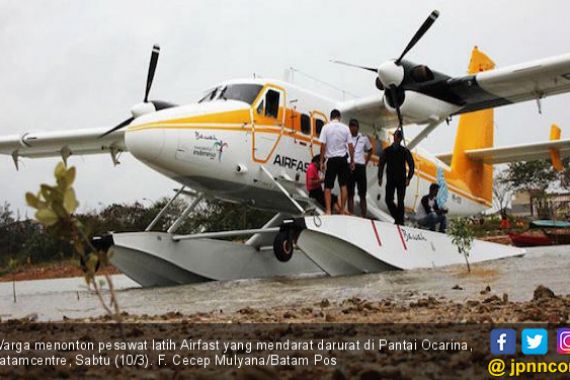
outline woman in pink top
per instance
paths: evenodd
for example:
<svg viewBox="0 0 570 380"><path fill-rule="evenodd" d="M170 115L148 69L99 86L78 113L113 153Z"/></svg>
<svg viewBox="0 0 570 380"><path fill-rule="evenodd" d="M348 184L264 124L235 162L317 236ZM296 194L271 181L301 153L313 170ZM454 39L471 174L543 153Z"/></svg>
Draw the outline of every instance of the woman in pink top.
<svg viewBox="0 0 570 380"><path fill-rule="evenodd" d="M323 207L325 207L325 199L324 192L322 188L322 184L324 181L324 179L320 177L319 170L320 154L316 154L318 155L314 156L306 171L306 188L308 192L310 197L314 199ZM338 201L338 197L332 193L332 203L334 206L336 213L340 209L340 205Z"/></svg>

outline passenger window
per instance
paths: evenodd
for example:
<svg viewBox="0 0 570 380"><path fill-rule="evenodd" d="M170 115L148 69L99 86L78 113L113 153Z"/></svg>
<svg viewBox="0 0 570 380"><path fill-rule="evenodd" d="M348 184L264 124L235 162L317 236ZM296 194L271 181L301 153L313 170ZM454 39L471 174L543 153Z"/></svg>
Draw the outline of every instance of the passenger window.
<svg viewBox="0 0 570 380"><path fill-rule="evenodd" d="M265 113L266 116L276 118L278 117L279 107L279 92L269 89L271 90L268 90L265 98L266 102L266 106Z"/></svg>
<svg viewBox="0 0 570 380"><path fill-rule="evenodd" d="M315 120L316 134L318 136L320 136L321 131L324 125L324 121L320 120L321 119L317 119Z"/></svg>
<svg viewBox="0 0 570 380"><path fill-rule="evenodd" d="M309 135L311 131L310 117L309 116L305 114L301 114L301 119L300 117L301 125L301 131L304 135L305 134Z"/></svg>

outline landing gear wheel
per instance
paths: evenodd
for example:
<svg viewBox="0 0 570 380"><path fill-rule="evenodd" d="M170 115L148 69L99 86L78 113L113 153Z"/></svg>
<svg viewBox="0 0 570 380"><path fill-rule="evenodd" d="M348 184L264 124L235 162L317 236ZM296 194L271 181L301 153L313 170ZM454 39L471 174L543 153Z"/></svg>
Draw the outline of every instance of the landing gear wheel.
<svg viewBox="0 0 570 380"><path fill-rule="evenodd" d="M290 260L293 254L293 244L292 233L289 231L280 231L275 237L273 244L274 253L277 259L282 262L286 262Z"/></svg>

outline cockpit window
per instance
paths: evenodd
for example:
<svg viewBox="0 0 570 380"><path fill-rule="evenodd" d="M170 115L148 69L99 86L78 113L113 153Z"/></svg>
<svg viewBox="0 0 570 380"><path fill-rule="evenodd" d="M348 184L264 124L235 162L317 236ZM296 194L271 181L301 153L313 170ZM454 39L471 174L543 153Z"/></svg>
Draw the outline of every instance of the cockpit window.
<svg viewBox="0 0 570 380"><path fill-rule="evenodd" d="M200 99L198 103L207 102L213 100L217 96L219 89L218 87L207 92L207 94L201 99Z"/></svg>
<svg viewBox="0 0 570 380"><path fill-rule="evenodd" d="M236 100L245 102L251 105L255 99L262 88L262 85L252 84L231 84L226 86L218 87L211 91L199 101L200 103L214 100L218 99L223 100Z"/></svg>
<svg viewBox="0 0 570 380"><path fill-rule="evenodd" d="M235 84L226 86L223 90L220 97L223 99L229 99L242 101L247 103L251 105L255 99L262 88L262 85L252 84Z"/></svg>

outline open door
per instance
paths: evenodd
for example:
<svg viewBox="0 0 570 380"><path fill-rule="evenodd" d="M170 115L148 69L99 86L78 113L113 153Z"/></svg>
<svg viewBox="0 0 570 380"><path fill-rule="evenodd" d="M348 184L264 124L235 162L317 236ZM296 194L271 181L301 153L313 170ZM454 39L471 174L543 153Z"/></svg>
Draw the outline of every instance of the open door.
<svg viewBox="0 0 570 380"><path fill-rule="evenodd" d="M285 99L286 93L284 88L267 83L259 94L252 107L253 118L252 149L252 157L254 161L262 164L267 162L273 154L282 135L285 122Z"/></svg>
<svg viewBox="0 0 570 380"><path fill-rule="evenodd" d="M311 112L311 118L312 136L310 148L311 148L311 158L316 154L320 153L320 145L316 144L320 136L321 131L323 127L327 122L327 117L321 112L316 110Z"/></svg>

